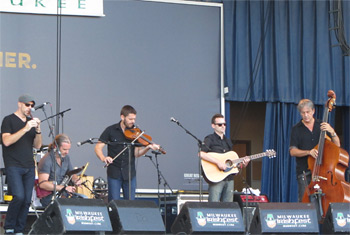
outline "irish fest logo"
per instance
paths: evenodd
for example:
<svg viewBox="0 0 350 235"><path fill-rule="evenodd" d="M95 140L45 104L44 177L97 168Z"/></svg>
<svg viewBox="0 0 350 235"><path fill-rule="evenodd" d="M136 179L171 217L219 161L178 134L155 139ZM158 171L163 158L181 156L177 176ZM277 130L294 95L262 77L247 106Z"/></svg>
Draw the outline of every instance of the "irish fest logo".
<svg viewBox="0 0 350 235"><path fill-rule="evenodd" d="M203 214L202 212L198 211L197 214L196 219L198 224L203 227L204 226L206 225L206 219Z"/></svg>
<svg viewBox="0 0 350 235"><path fill-rule="evenodd" d="M73 224L71 225L75 224L76 220L75 221L75 216L73 214L71 209L66 209L66 215L65 215L69 224Z"/></svg>
<svg viewBox="0 0 350 235"><path fill-rule="evenodd" d="M269 228L273 228L276 227L277 224L275 219L273 215L274 214L267 214L266 219L265 218L266 223Z"/></svg>

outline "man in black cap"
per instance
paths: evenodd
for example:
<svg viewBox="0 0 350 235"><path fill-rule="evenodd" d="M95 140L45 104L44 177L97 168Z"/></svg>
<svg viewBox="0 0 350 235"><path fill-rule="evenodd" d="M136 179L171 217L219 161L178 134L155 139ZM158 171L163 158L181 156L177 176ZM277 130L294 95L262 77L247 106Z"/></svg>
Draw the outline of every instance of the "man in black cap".
<svg viewBox="0 0 350 235"><path fill-rule="evenodd" d="M34 186L35 176L35 166L33 156L33 147L39 149L42 144L42 140L40 126L40 120L37 118L32 118L31 111L35 104L34 98L29 95L21 95L18 100L18 108L16 112L7 116L3 119L1 127L3 156L7 178L8 188L13 198L8 207L4 228L6 234L16 233L19 234L23 233L25 227L27 216L31 202L32 192Z"/></svg>

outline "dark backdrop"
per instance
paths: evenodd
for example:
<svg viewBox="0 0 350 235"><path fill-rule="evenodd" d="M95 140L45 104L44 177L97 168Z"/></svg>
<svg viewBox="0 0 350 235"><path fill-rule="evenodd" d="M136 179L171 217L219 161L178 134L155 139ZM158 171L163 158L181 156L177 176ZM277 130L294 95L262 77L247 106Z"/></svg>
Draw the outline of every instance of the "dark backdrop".
<svg viewBox="0 0 350 235"><path fill-rule="evenodd" d="M185 174L190 178L198 172L197 142L169 119L173 116L184 126L199 138L203 138L212 131L210 124L211 115L220 111L221 99L220 34L221 7L217 4L198 5L135 1L104 1L104 9L105 17L76 17L64 16L58 19L56 16L0 13L0 49L2 53L2 62L0 70L0 119L17 109L17 97L23 93L32 93L36 98L37 104L49 101L52 105L52 113L50 106L44 107L48 115L71 108L58 122L56 119L54 128L69 135L73 143L70 154L74 166L80 167L88 162L89 166L85 174L106 178L104 164L96 158L93 145L86 144L78 148L75 143L94 137L99 137L105 127L119 121L119 113L122 106L129 103L138 110L137 123L141 128L166 150L167 154L159 157L159 167L172 189L198 189L197 182L190 179L184 179ZM158 183L156 170L149 158L140 158L137 163L138 188L157 188ZM44 144L50 144L48 122L42 122ZM46 116L39 110L33 114L43 120ZM19 61L27 61L28 68L19 65ZM57 35L62 36L59 41Z"/></svg>

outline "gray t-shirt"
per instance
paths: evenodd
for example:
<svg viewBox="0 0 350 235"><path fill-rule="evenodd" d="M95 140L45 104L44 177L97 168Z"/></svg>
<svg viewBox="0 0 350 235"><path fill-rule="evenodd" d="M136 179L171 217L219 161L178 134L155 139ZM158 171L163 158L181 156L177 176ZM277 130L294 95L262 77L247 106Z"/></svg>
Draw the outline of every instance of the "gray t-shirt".
<svg viewBox="0 0 350 235"><path fill-rule="evenodd" d="M54 151L51 151L43 157L40 161L38 167L38 173L45 173L49 174L49 178L48 181L54 181L54 167L53 163L54 155ZM62 158L62 162L61 166L57 164L57 161L55 161L56 165L56 178L57 184L61 184L64 177L69 171L73 170L70 159L69 155L66 155L66 156Z"/></svg>

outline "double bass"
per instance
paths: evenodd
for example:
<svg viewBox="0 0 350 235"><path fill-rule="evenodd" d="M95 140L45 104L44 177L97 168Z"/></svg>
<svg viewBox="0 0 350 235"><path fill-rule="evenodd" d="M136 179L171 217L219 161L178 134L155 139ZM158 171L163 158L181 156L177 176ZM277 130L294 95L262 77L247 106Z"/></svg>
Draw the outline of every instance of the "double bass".
<svg viewBox="0 0 350 235"><path fill-rule="evenodd" d="M339 147L328 139L326 136L326 131L321 131L318 144L314 149L318 149L318 156L316 159L311 156L308 157L308 165L311 172L312 172L312 176L310 184L306 187L302 202L307 203L313 201L317 201L317 208L321 217L320 221L322 224L328 209L330 203L339 202L350 202L350 184L345 181L345 170L347 169L349 160L349 154L343 149ZM323 122L327 122L329 112L331 112L335 104L336 97L334 91L329 90L327 94L329 98L326 103L323 118Z"/></svg>

